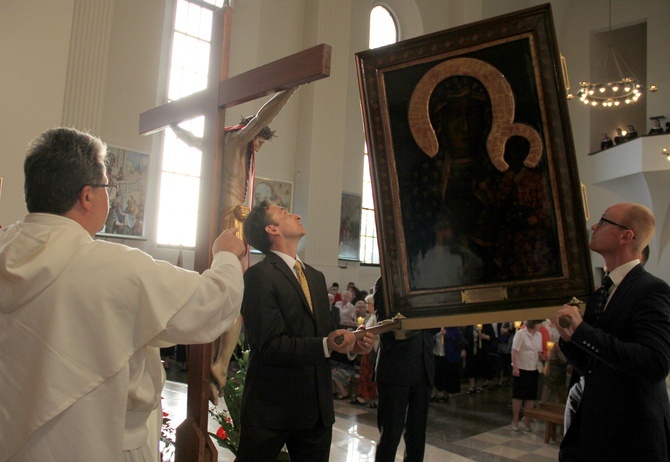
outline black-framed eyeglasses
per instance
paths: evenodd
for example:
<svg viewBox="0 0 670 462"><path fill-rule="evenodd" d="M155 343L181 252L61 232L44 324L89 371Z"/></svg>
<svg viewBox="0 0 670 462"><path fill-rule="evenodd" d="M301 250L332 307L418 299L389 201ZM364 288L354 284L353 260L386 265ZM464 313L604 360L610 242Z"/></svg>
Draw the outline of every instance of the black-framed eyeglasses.
<svg viewBox="0 0 670 462"><path fill-rule="evenodd" d="M598 223L598 227L600 227L605 223L607 223L621 228L625 230L634 232L633 230L625 226L610 220L606 218L601 216L601 217ZM635 237L633 234L633 239L635 239Z"/></svg>
<svg viewBox="0 0 670 462"><path fill-rule="evenodd" d="M107 184L89 184L88 186L96 188L100 188L101 187L105 188L109 188L113 185L109 183Z"/></svg>
<svg viewBox="0 0 670 462"><path fill-rule="evenodd" d="M626 230L630 230L630 228L610 220L604 217L601 217L598 223L598 225L599 227L603 225L604 223L608 223L615 226L619 227Z"/></svg>

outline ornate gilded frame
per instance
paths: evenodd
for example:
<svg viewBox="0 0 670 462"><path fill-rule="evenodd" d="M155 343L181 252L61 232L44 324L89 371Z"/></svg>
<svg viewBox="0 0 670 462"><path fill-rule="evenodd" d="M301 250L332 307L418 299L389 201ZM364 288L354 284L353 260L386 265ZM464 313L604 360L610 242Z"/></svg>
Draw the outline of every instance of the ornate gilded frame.
<svg viewBox="0 0 670 462"><path fill-rule="evenodd" d="M561 61L556 42L550 5L544 5L355 54L370 159L385 297L391 314L400 313L410 318L488 313L489 320L499 313L525 315L521 310L562 305L573 297L584 298L593 290L584 210L563 81ZM467 129L455 130L481 120L479 137L471 135L467 150L457 148ZM469 151L468 158L458 157Z"/></svg>

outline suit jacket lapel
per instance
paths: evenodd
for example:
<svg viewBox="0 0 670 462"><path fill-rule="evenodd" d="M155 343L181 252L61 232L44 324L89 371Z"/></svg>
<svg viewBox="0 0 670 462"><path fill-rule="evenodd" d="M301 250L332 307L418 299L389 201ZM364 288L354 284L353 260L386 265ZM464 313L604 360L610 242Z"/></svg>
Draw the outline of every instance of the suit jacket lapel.
<svg viewBox="0 0 670 462"><path fill-rule="evenodd" d="M621 300L625 298L629 290L634 286L634 282L639 278L642 273L643 269L641 265L637 265L628 273L617 287L614 293L611 297L602 316L602 323L607 323L614 314L616 314L616 307L620 304Z"/></svg>
<svg viewBox="0 0 670 462"><path fill-rule="evenodd" d="M272 252L268 252L266 255L266 259L278 269L287 279L291 283L303 302L304 307L310 315L312 314L304 292L291 268L286 264L282 258ZM308 283L309 285L309 277L306 276Z"/></svg>
<svg viewBox="0 0 670 462"><path fill-rule="evenodd" d="M628 273L617 287L607 304L605 311L601 314L600 322L596 323L591 319L592 327L601 328L609 323L612 317L617 315L616 314L617 307L634 285L634 283L640 276L644 270L641 265L637 265ZM593 367L593 365L598 360L594 357L589 358L589 368Z"/></svg>

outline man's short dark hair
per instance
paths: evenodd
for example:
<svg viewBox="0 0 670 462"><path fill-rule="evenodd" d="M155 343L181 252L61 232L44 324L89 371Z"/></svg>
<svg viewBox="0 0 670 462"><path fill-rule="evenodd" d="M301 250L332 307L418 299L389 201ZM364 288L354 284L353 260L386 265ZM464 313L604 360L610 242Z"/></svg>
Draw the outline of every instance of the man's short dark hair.
<svg viewBox="0 0 670 462"><path fill-rule="evenodd" d="M84 186L104 182L106 147L98 138L74 129L61 127L48 130L31 142L24 163L24 189L27 208L30 213L48 213L61 215L72 209L76 203L80 192Z"/></svg>
<svg viewBox="0 0 670 462"><path fill-rule="evenodd" d="M272 203L267 200L264 200L255 206L251 211L244 222L243 228L245 238L248 244L265 254L268 253L272 244L265 229L267 225L272 224L268 211Z"/></svg>
<svg viewBox="0 0 670 462"><path fill-rule="evenodd" d="M542 324L543 321L541 320L530 320L526 321L526 327L532 329L541 324Z"/></svg>

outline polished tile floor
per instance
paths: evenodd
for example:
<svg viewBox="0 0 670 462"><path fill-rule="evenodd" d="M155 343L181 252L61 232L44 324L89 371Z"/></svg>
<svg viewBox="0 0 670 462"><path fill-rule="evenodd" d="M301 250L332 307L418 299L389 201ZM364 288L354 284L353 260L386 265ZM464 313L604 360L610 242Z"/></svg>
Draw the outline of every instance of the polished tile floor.
<svg viewBox="0 0 670 462"><path fill-rule="evenodd" d="M532 433L521 432L517 433L511 430L511 387L488 388L481 394L474 395L460 394L452 397L448 403L432 403L429 417L425 462L507 462L512 461L543 462L556 461L558 457L558 442L544 443L544 423L534 422ZM376 425L376 410L350 404L347 400L335 401L336 421L334 428L330 462L373 461L379 434ZM186 375L173 365L168 372L168 379L163 394L163 405L176 427L184 418L186 407L186 387L184 383ZM219 461L230 461L234 459L231 452L219 447ZM395 461L402 461L403 445L401 441ZM211 420L209 430L214 432L219 427Z"/></svg>

